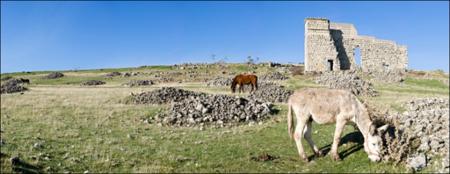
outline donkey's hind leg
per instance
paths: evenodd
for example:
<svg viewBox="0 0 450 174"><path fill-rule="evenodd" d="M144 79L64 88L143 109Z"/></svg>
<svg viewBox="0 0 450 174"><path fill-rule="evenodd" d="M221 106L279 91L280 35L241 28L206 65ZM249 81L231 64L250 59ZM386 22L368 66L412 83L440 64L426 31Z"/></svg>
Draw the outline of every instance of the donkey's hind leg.
<svg viewBox="0 0 450 174"><path fill-rule="evenodd" d="M308 161L308 159L304 151L301 140L302 140L303 136L303 132L305 128L307 120L301 117L307 115L300 115L304 113L302 113L296 108L294 108L294 112L296 116L297 120L297 124L295 130L294 137L298 151L300 158L304 161Z"/></svg>
<svg viewBox="0 0 450 174"><path fill-rule="evenodd" d="M309 120L306 125L304 132L304 134L305 138L310 146L313 150L315 154L316 157L318 157L322 156L322 152L319 149L315 144L312 139L311 135L312 129L312 120Z"/></svg>

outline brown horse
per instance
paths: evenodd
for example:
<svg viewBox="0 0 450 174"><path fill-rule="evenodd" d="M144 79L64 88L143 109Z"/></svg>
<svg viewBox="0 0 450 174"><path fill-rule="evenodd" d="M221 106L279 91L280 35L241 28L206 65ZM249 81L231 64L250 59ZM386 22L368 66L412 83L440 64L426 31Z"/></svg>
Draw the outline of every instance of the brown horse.
<svg viewBox="0 0 450 174"><path fill-rule="evenodd" d="M233 93L234 93L236 89L236 85L239 85L239 93L241 93L241 91L244 91L243 86L246 85L251 84L252 87L251 92L253 92L254 88L258 89L257 78L257 76L252 74L240 74L234 77L231 85L231 89Z"/></svg>

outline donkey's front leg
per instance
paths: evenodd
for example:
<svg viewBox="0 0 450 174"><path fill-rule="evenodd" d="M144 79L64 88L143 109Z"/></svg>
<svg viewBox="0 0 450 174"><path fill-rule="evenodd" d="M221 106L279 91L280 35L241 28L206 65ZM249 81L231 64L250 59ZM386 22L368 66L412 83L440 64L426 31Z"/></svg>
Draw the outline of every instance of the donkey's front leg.
<svg viewBox="0 0 450 174"><path fill-rule="evenodd" d="M334 138L331 150L332 159L337 161L342 159L339 157L338 150L338 146L340 142L340 137L342 133L344 127L346 123L346 121L342 120L337 120L336 123L336 127L334 135Z"/></svg>
<svg viewBox="0 0 450 174"><path fill-rule="evenodd" d="M307 141L314 152L316 157L318 157L322 156L322 152L319 149L315 144L312 139L311 135L312 127L312 121L308 121L304 130L304 136Z"/></svg>

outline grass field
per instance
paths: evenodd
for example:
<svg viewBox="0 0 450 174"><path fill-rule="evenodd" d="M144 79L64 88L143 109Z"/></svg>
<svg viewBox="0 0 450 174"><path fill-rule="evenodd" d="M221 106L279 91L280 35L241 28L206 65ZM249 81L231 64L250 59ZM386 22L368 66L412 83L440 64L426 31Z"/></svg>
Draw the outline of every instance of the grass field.
<svg viewBox="0 0 450 174"><path fill-rule="evenodd" d="M370 162L360 144L348 140L357 135L351 126L347 126L343 135L345 141L339 148L343 161L333 162L329 155L315 159L307 164L299 159L294 141L288 138L286 123L286 104L276 103L281 112L259 125L244 125L226 128L182 128L162 127L155 124L144 123L140 119L151 117L169 107L168 105L125 105L121 101L132 93L151 90L164 86L174 86L191 90L232 95L227 87L208 87L202 82L161 84L149 87L129 88L120 85L130 79L119 77L106 80L102 75L106 72L116 71L141 71L150 73L154 71L179 71L167 67L153 67L99 70L90 70L74 72L65 72L66 76L61 79L41 79L46 73L29 73L1 74L7 76L31 78L30 90L22 94L11 94L1 95L1 137L4 143L1 147L1 172L14 172L9 157L18 156L27 164L20 165L17 171L66 172L193 172L356 172L409 172L403 164L395 165L389 162L375 163ZM375 87L381 96L363 99L378 107L386 107L401 111L401 103L414 98L435 96L440 97L449 97L449 87L436 79L423 79L410 76L403 84L388 84L376 83ZM320 148L329 149L334 131L334 125L313 125L313 138ZM280 83L290 89L300 89L306 87L318 87L310 77L296 76ZM91 79L105 80L108 84L95 87L78 86L80 82ZM272 161L263 162L252 160L252 158L264 153L277 157ZM230 66L230 71L248 71L244 65ZM313 155L307 144L303 143L308 155ZM257 72L265 72L271 69L257 68Z"/></svg>

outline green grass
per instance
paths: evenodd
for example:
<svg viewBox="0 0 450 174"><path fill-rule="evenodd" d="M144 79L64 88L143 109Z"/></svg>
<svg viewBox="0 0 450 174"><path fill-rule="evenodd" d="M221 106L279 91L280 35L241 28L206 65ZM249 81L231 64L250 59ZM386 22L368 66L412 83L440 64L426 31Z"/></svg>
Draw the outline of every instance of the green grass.
<svg viewBox="0 0 450 174"><path fill-rule="evenodd" d="M406 78L404 83L408 85L412 85L426 88L441 89L448 89L448 86L446 85L442 82L438 80L434 79L416 79L412 78L408 77L410 78Z"/></svg>
<svg viewBox="0 0 450 174"><path fill-rule="evenodd" d="M306 163L299 160L294 142L287 137L285 121L285 106L282 106L282 112L258 126L250 126L244 125L231 128L207 128L203 130L192 128L179 128L161 127L139 121L140 117L150 117L158 112L159 106L139 106L115 104L114 100L105 100L110 102L104 105L86 106L61 102L65 99L55 96L46 98L42 102L49 103L50 110L26 103L18 104L13 107L2 107L2 138L8 143L2 147L2 152L10 156L19 155L23 160L48 172L62 172L66 171L79 172L87 171L94 172L268 172L272 171L283 172L353 172L357 171L376 172L388 171L393 172L398 172L406 169L382 163L378 164L369 162L366 154L360 150L349 155L342 162L334 162L327 156L318 159L314 162ZM312 136L320 148L329 145L332 139L333 125L314 125L315 132ZM268 153L279 158L273 161L261 162L250 159L263 153ZM11 168L7 158L2 158L2 171L9 172ZM356 143L348 143L341 147L339 151L343 152L357 145ZM43 148L32 149L32 145L39 142L43 143ZM313 155L306 143L304 143L309 155ZM347 127L345 134L351 132L353 128ZM81 100L89 98L87 94ZM44 156L50 157L47 161Z"/></svg>
<svg viewBox="0 0 450 174"><path fill-rule="evenodd" d="M371 163L363 149L358 149L358 143L349 142L339 146L339 152L346 157L340 162L332 161L329 155L315 159L307 164L299 159L294 141L288 138L286 124L286 104L276 103L281 112L259 125L218 128L184 128L162 127L142 122L141 118L153 117L157 112L167 109L168 105L129 105L121 103L131 92L135 93L155 89L164 86L175 86L190 90L231 95L228 87L208 87L203 83L199 82L160 84L148 87L127 88L119 85L131 79L119 77L107 79L102 76L110 71L176 71L167 66L155 66L136 69L125 69L91 70L66 73L67 75L60 79L41 79L46 73L26 74L13 74L13 76L26 77L31 79L30 91L20 94L1 95L1 138L6 142L1 147L1 164L1 172L13 172L8 158L18 156L24 161L44 172L83 172L87 170L91 172L284 172L336 172L340 173L357 172L409 172L403 164L395 165L391 163ZM380 96L365 99L377 106L390 108L399 111L405 110L400 103L418 97L448 97L448 86L443 86L435 81L410 78L403 84L375 84L375 88L380 92ZM313 124L313 139L320 148L326 147L331 144L335 125L321 125ZM308 87L323 87L314 83L310 76L296 76L280 83L293 90ZM95 87L80 87L79 82L92 79L103 80L108 84ZM262 162L250 159L263 153L267 153L278 158L272 161ZM228 72L247 72L246 65L230 65ZM351 136L354 130L351 126L347 126L343 134L343 138ZM258 67L257 73L272 71L266 67ZM221 74L216 66L208 70L216 75ZM304 147L308 155L313 155L308 145L304 142ZM43 148L33 148L34 143L42 143ZM206 72L206 69L198 69L199 72ZM148 78L146 77L130 77L134 78ZM431 171L427 169L422 172Z"/></svg>

